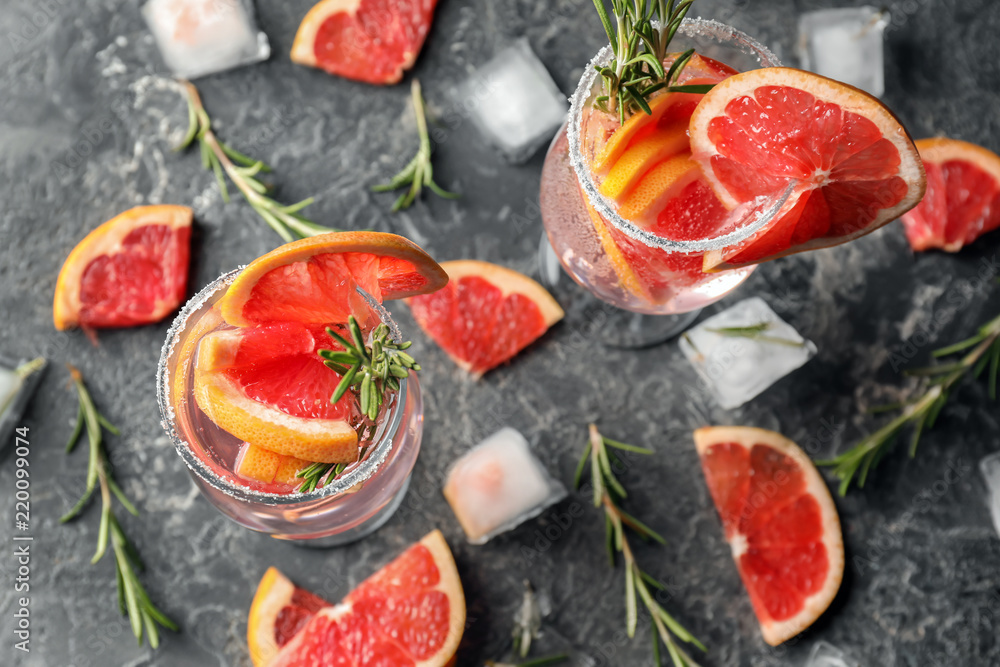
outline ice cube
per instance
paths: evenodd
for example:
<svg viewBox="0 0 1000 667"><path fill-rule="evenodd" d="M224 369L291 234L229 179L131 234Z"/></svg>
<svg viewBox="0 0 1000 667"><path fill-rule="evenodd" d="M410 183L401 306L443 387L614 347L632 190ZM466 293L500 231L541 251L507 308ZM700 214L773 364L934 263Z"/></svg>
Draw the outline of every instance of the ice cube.
<svg viewBox="0 0 1000 667"><path fill-rule="evenodd" d="M860 667L860 663L849 656L843 651L835 646L824 641L819 641L814 646L806 662L804 667Z"/></svg>
<svg viewBox="0 0 1000 667"><path fill-rule="evenodd" d="M799 21L799 56L803 68L852 85L880 97L884 92L884 30L889 22L889 11L868 6L861 7L819 10L803 14Z"/></svg>
<svg viewBox="0 0 1000 667"><path fill-rule="evenodd" d="M534 53L526 39L522 37L483 66L456 88L453 94L455 104L462 114L468 114L474 124L508 161L516 164L527 160L550 139L566 118L568 107L567 97L560 91L544 66Z"/></svg>
<svg viewBox="0 0 1000 667"><path fill-rule="evenodd" d="M449 471L443 492L471 544L483 544L493 537L515 527L523 522L540 514L544 509L566 497L567 493L562 484L552 478L530 450L527 441L519 432L511 428L504 428L491 436L455 461Z"/></svg>
<svg viewBox="0 0 1000 667"><path fill-rule="evenodd" d="M684 334L680 342L681 350L708 386L721 406L726 409L736 408L760 394L784 376L803 365L816 354L816 346L799 335L797 331L785 322L759 297L751 297L704 321ZM736 329L741 329L757 337L735 336Z"/></svg>
<svg viewBox="0 0 1000 667"><path fill-rule="evenodd" d="M142 11L167 66L178 76L192 79L267 59L271 55L267 36L257 30L249 0L148 0Z"/></svg>
<svg viewBox="0 0 1000 667"><path fill-rule="evenodd" d="M988 456L981 460L980 465L980 469L988 487L988 500L992 518L996 531L1000 536L1000 451Z"/></svg>
<svg viewBox="0 0 1000 667"><path fill-rule="evenodd" d="M15 366L13 362L0 357L0 452L13 441L11 434L41 379L42 371L47 363L41 358Z"/></svg>

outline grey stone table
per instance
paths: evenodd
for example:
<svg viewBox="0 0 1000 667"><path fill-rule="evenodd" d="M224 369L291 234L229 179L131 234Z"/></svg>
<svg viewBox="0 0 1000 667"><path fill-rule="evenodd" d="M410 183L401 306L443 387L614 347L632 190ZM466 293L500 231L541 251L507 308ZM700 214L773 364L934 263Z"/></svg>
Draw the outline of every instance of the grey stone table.
<svg viewBox="0 0 1000 667"><path fill-rule="evenodd" d="M565 525L576 498L484 547L469 547L438 490L448 461L503 424L524 431L547 466L568 483L587 422L596 419L610 435L657 449L642 471L626 474L636 510L669 540L665 547L640 545L637 557L671 589L670 609L709 647L706 666L800 665L818 639L849 648L867 665L1000 665L1000 542L990 525L975 461L1000 447L997 405L989 403L983 383L963 386L914 461L897 452L886 460L867 489L838 500L849 558L845 582L833 607L811 630L779 650L763 644L697 465L689 431L706 423L745 424L777 429L821 455L839 451L881 422L862 410L900 395L908 382L890 363L895 354L922 363L934 346L958 340L998 310L997 287L975 281L981 268L997 271L997 233L956 255L910 253L898 223L849 246L783 259L763 267L728 302L759 294L820 348L819 357L741 409L726 412L698 390L699 380L673 343L636 353L595 348L586 341L596 306L566 281L555 293L569 311L566 320L511 364L474 383L466 377L400 313L424 367L427 414L423 450L404 509L372 538L338 550L306 551L236 527L201 499L158 423L153 373L168 324L102 333L96 348L80 333L57 334L51 326L51 299L59 266L72 246L93 226L132 205L159 202L189 204L196 209L192 289L276 246L278 240L242 201L226 205L195 155L170 152L185 123L184 103L166 83L134 0L6 0L0 21L0 352L24 358L42 353L54 362L23 424L30 427L32 487L31 654L12 651L14 475L9 453L0 466L2 663L29 666L248 665L244 623L255 584L266 567L275 564L303 586L335 601L403 547L438 526L454 548L469 604L469 625L459 664L478 665L502 650L526 576L552 604L542 648L573 648L602 665L650 665L648 630L631 642L623 639L623 574L606 566L600 519L589 507ZM334 226L395 231L418 241L439 259L482 258L533 274L540 227L535 207L541 156L518 168L504 165L465 122L447 122L435 159L441 182L465 193L457 203L430 199L397 216L388 213L391 197L367 192L416 147L406 87L372 88L291 65L287 56L295 29L311 1L259 2L260 21L275 49L269 62L198 82L222 137L274 165L279 198L289 202L316 194L312 216ZM946 133L1000 150L1000 5L992 0L898 0L887 38L887 101L917 137ZM587 0L493 0L471 3L441 0L434 27L416 68L434 113L447 118L447 91L511 40L526 35L563 90L569 92L603 35ZM123 520L149 566L143 580L154 598L184 629L165 635L160 651L137 647L116 607L110 559L91 567L98 517L93 508L82 520L62 527L56 521L83 490L85 453L63 454L74 407L62 361L81 366L102 408L124 431L109 443L117 474L143 514ZM744 28L791 61L798 13L835 3L817 0L700 1L698 12Z"/></svg>

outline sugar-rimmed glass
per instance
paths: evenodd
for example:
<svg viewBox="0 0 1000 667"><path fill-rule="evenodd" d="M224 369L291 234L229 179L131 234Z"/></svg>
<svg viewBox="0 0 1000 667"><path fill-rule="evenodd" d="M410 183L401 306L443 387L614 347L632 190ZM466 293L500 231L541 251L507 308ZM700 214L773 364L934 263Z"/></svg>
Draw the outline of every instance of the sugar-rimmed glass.
<svg viewBox="0 0 1000 667"><path fill-rule="evenodd" d="M604 342L625 347L641 347L668 339L691 324L700 309L722 298L748 278L755 266L700 276L695 280L679 280L665 297L651 300L627 288L616 270L588 210L588 203L622 244L630 244L655 258L697 258L709 251L730 248L746 240L778 214L792 189L773 197L764 197L730 212L717 237L682 240L667 238L646 230L617 214L617 205L599 192L582 142L582 128L589 114L604 112L593 111L593 101L602 89L602 81L594 66L609 63L612 54L609 46L603 47L587 66L572 99L569 117L549 148L542 174L540 202L545 234L540 249L543 279L558 279L557 262L575 281L601 300L627 313L610 309L608 322L599 335ZM677 53L694 47L700 55L712 58L740 71L781 65L779 60L767 48L740 31L714 20L685 19L670 48Z"/></svg>
<svg viewBox="0 0 1000 667"><path fill-rule="evenodd" d="M262 491L240 481L232 470L234 455L222 456L211 443L209 435L214 426L194 403L189 379L184 391L176 391L175 382L180 353L189 339L207 332L196 327L241 271L235 270L224 275L203 289L184 306L171 327L161 353L157 375L157 392L163 426L202 494L221 512L240 525L306 546L336 546L357 540L375 531L389 519L399 506L407 490L422 438L423 414L419 383L414 374L400 382L400 388L378 420L378 428L363 458L321 488L307 494L293 493L285 494ZM373 303L373 310L398 338L398 328L384 309ZM236 439L232 438L228 448L238 447Z"/></svg>

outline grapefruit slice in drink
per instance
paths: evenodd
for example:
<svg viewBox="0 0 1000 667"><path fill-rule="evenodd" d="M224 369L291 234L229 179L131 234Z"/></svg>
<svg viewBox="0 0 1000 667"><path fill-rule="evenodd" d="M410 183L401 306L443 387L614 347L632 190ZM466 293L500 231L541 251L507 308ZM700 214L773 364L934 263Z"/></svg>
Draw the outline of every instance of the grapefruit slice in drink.
<svg viewBox="0 0 1000 667"><path fill-rule="evenodd" d="M498 265L476 260L461 260L441 263L450 278L449 284L438 292L409 299L408 304L417 324L462 368L477 377L509 360L542 335L565 315L562 308L542 286L527 276Z"/></svg>
<svg viewBox="0 0 1000 667"><path fill-rule="evenodd" d="M730 76L706 94L693 114L690 125L691 150L719 198L730 208L763 196L778 196L794 181L798 186L785 207L769 224L738 246L708 252L705 257L705 270L718 270L752 264L799 252L841 244L874 231L917 205L927 185L924 170L912 141L900 122L879 100L856 88L807 72L786 68L764 68Z"/></svg>
<svg viewBox="0 0 1000 667"><path fill-rule="evenodd" d="M278 454L311 462L346 463L356 461L358 456L357 434L353 425L358 421L359 413L356 396L348 391L335 405L329 401L342 377L324 364L317 352L321 349L342 349L319 325L310 327L297 323L285 322L246 328L220 330L206 334L199 344L194 376L193 395L200 409L220 428L240 439Z"/></svg>
<svg viewBox="0 0 1000 667"><path fill-rule="evenodd" d="M453 657L464 632L465 618L464 594L452 554L440 531L435 530L358 586L336 606L318 606L317 600L300 595L296 601L297 589L281 575L266 573L255 596L248 621L248 642L255 667L301 667L307 665L334 665L346 667L444 667L453 663ZM288 639L289 631L300 628Z"/></svg>
<svg viewBox="0 0 1000 667"><path fill-rule="evenodd" d="M774 647L804 631L828 608L840 587L844 565L844 553L840 521L829 490L809 458L796 444L775 432L750 427L709 427L694 431L694 439L708 487L723 524L725 534L744 585L749 595L765 641Z"/></svg>
<svg viewBox="0 0 1000 667"><path fill-rule="evenodd" d="M331 74L374 84L393 84L401 80L404 71L412 67L430 29L437 0L323 0L314 6L302 21L296 35L291 52L292 61L302 65L320 68Z"/></svg>
<svg viewBox="0 0 1000 667"><path fill-rule="evenodd" d="M161 205L135 207L104 223L89 233L71 252L62 266L57 281L53 310L54 325L60 331L79 326L89 329L137 326L157 322L178 308L186 294L192 219L192 209L183 206Z"/></svg>
<svg viewBox="0 0 1000 667"><path fill-rule="evenodd" d="M942 137L917 141L916 145L927 173L928 184L926 196L918 206L904 215L902 221L911 247L916 251L938 248L950 252L956 252L982 235L1000 227L1000 156L982 147L970 143Z"/></svg>

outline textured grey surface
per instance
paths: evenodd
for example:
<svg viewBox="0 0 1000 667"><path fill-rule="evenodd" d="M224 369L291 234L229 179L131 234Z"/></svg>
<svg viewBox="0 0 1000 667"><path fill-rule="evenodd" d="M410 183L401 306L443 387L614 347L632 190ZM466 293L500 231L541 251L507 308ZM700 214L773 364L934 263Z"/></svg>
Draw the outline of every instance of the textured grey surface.
<svg viewBox="0 0 1000 667"><path fill-rule="evenodd" d="M195 155L169 151L184 123L183 102L154 76L160 70L134 0L6 0L0 22L0 349L9 356L47 355L54 363L24 423L31 428L32 516L31 649L29 656L12 652L14 474L9 455L0 469L1 663L33 666L248 665L244 622L254 588L265 567L275 564L302 585L334 601L409 543L440 526L455 550L469 605L470 622L459 664L479 665L502 645L526 576L552 601L548 645L571 646L606 666L650 664L647 629L633 643L623 640L623 573L606 568L599 517L588 507L564 529L551 512L482 548L467 546L438 489L451 458L503 424L521 429L553 472L568 482L589 419L617 438L657 448L657 456L625 475L635 511L668 537L667 547L639 545L637 555L653 575L671 584L670 609L710 647L704 665L800 665L818 638L849 648L867 665L1000 665L1000 542L991 529L975 461L1000 447L997 413L982 385L964 386L914 460L890 456L866 490L838 500L848 552L846 583L831 610L806 634L777 651L763 645L699 471L689 431L707 423L749 424L780 430L820 456L845 447L880 422L862 409L897 397L907 381L891 365L896 354L921 363L936 344L958 340L998 309L997 287L973 282L982 267L997 267L997 234L956 255L912 255L897 224L849 246L786 259L762 267L729 301L758 294L819 347L819 357L741 409L725 412L699 391L697 377L673 343L638 353L592 349L587 326L600 312L570 284L556 290L568 319L511 365L472 383L401 314L423 366L427 413L424 448L404 510L363 543L332 551L305 551L235 527L201 499L158 425L153 373L167 324L102 334L96 349L80 333L58 334L51 327L51 298L59 265L75 243L98 223L137 203L188 203L196 208L192 289L276 246L279 239L240 201L225 206ZM458 203L430 200L397 217L387 213L391 198L366 192L416 148L405 85L380 90L293 66L285 55L309 0L257 3L276 55L269 62L199 82L222 137L273 164L281 200L318 195L312 216L345 228L373 227L409 235L442 260L476 256L533 274L539 231L536 201L541 157L517 168L503 165L446 102L448 92L465 74L518 36L525 35L567 93L603 37L587 0L443 2L417 69L433 110L444 117L436 163L441 182L466 193ZM907 0L890 3L895 19L888 32L887 100L916 137L945 133L1000 150L1000 6L992 0ZM99 517L94 509L68 527L56 522L82 490L85 454L63 455L74 400L65 384L64 360L79 364L104 410L124 431L109 442L117 475L143 514L123 521L150 566L143 579L154 598L184 629L166 636L158 652L137 648L115 606L112 563L89 566ZM834 4L826 1L727 2L700 0L698 13L731 22L791 58L798 12ZM565 515L582 499L572 497L554 510ZM949 464L961 471L953 485L943 482Z"/></svg>

